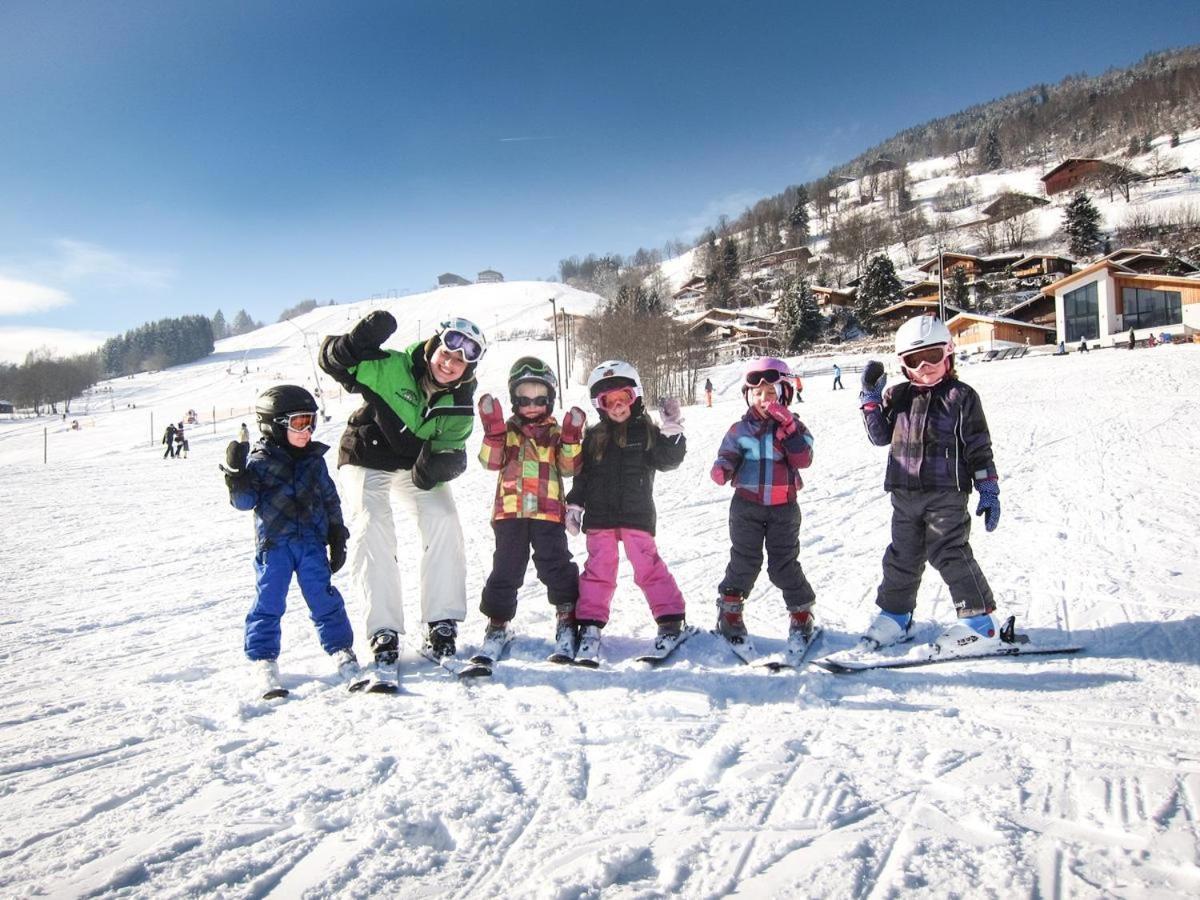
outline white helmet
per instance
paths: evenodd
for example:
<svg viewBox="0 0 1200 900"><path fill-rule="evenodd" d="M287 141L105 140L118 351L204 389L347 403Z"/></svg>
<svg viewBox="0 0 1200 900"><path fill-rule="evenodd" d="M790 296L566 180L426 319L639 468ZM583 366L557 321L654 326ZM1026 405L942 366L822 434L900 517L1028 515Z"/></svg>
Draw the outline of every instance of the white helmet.
<svg viewBox="0 0 1200 900"><path fill-rule="evenodd" d="M634 367L629 363L618 360L608 360L602 362L594 368L588 379L589 394L595 406L599 409L597 398L599 394L608 389L623 386L629 386L633 388L636 400L642 398L643 394L639 375Z"/></svg>
<svg viewBox="0 0 1200 900"><path fill-rule="evenodd" d="M470 320L460 317L454 317L441 322L438 327L436 335L442 345L452 351L459 352L467 363L478 363L482 358L488 349L486 337L480 328Z"/></svg>
<svg viewBox="0 0 1200 900"><path fill-rule="evenodd" d="M902 324L895 334L895 352L898 357L903 357L907 353L926 347L944 344L952 351L953 349L952 336L944 323L934 315L922 315L910 319Z"/></svg>

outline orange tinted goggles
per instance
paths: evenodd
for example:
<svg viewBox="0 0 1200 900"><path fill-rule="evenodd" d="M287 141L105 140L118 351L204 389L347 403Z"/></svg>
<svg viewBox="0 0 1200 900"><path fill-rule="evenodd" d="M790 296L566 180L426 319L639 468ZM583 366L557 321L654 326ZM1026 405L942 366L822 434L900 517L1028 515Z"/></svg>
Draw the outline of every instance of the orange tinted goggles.
<svg viewBox="0 0 1200 900"><path fill-rule="evenodd" d="M631 406L636 399L636 394L633 388L627 387L619 387L603 392L597 396L597 402L602 409L609 410L619 406Z"/></svg>
<svg viewBox="0 0 1200 900"><path fill-rule="evenodd" d="M315 413L294 413L289 415L276 418L275 422L279 424L285 424L289 430L300 432L303 431L315 431L317 422Z"/></svg>

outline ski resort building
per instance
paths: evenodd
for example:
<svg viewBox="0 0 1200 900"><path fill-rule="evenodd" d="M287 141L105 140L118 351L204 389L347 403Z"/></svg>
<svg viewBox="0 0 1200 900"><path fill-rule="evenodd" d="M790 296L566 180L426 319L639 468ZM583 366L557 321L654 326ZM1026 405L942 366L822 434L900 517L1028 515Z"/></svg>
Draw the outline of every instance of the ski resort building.
<svg viewBox="0 0 1200 900"><path fill-rule="evenodd" d="M956 351L968 353L1023 347L1037 347L1055 343L1056 331L1053 326L1045 326L1006 317L967 312L960 312L952 317L946 324L953 337Z"/></svg>
<svg viewBox="0 0 1200 900"><path fill-rule="evenodd" d="M504 279L503 275L497 270L486 269L479 272L477 276L477 283L483 284L486 283L502 283Z"/></svg>
<svg viewBox="0 0 1200 900"><path fill-rule="evenodd" d="M1119 251L1042 289L1043 295L1054 297L1057 334L1069 344L1085 339L1103 346L1110 346L1127 340L1130 327L1134 329L1136 340L1143 340L1151 334L1190 339L1200 332L1200 277L1139 272L1135 266L1141 254L1125 258L1127 262L1118 262L1113 258L1123 252Z"/></svg>

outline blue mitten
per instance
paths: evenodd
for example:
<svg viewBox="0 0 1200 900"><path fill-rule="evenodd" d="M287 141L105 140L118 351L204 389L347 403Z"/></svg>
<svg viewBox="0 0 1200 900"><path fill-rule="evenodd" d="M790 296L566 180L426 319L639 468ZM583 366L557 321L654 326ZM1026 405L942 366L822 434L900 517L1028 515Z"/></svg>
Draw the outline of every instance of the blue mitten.
<svg viewBox="0 0 1200 900"><path fill-rule="evenodd" d="M984 517L985 528L988 533L994 531L998 525L1001 510L1000 506L998 482L994 479L987 479L974 482L979 494L979 500L975 515Z"/></svg>
<svg viewBox="0 0 1200 900"><path fill-rule="evenodd" d="M872 359L863 370L861 381L862 389L859 396L861 409L870 405L879 406L882 402L882 393L887 381L887 376L883 364Z"/></svg>

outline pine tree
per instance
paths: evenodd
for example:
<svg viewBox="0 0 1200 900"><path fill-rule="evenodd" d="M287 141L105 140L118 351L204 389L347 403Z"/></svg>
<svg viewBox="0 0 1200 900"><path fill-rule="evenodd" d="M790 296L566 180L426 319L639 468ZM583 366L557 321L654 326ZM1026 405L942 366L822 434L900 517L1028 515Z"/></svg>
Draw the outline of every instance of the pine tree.
<svg viewBox="0 0 1200 900"><path fill-rule="evenodd" d="M947 291L946 302L960 309L968 310L970 301L965 269L961 266L955 266L952 271L949 285Z"/></svg>
<svg viewBox="0 0 1200 900"><path fill-rule="evenodd" d="M1074 257L1087 257L1093 255L1101 245L1100 222L1100 214L1085 192L1080 191L1075 193L1064 212L1064 230L1069 239L1069 250Z"/></svg>
<svg viewBox="0 0 1200 900"><path fill-rule="evenodd" d="M809 238L809 218L807 207L809 200L807 189L802 185L797 187L795 204L789 213L787 220L789 231L789 242L791 246L800 246L806 244Z"/></svg>
<svg viewBox="0 0 1200 900"><path fill-rule="evenodd" d="M816 298L806 277L799 276L797 291L800 317L799 328L800 339L804 345L812 345L820 336L824 329L825 321L818 308Z"/></svg>
<svg viewBox="0 0 1200 900"><path fill-rule="evenodd" d="M786 285L776 310L777 332L778 340L785 354L789 353L798 349L802 341L801 328L802 314L799 301L798 281L791 281Z"/></svg>
<svg viewBox="0 0 1200 900"><path fill-rule="evenodd" d="M238 311L233 320L231 327L231 332L234 336L243 334L248 332L254 330L256 326L253 320L246 311L243 309Z"/></svg>
<svg viewBox="0 0 1200 900"><path fill-rule="evenodd" d="M229 328L222 311L218 309L211 320L212 331L214 340L219 340L229 336Z"/></svg>
<svg viewBox="0 0 1200 900"><path fill-rule="evenodd" d="M886 255L880 254L871 258L857 292L856 316L866 327L871 321L873 314L898 301L902 287L901 283L895 273L894 265Z"/></svg>
<svg viewBox="0 0 1200 900"><path fill-rule="evenodd" d="M995 129L990 129L986 135L982 152L982 160L985 171L992 171L1000 168L1003 163L1003 159L999 137Z"/></svg>

